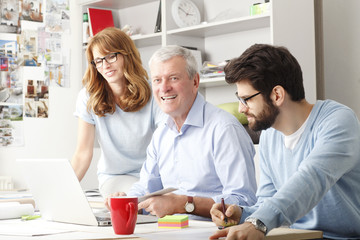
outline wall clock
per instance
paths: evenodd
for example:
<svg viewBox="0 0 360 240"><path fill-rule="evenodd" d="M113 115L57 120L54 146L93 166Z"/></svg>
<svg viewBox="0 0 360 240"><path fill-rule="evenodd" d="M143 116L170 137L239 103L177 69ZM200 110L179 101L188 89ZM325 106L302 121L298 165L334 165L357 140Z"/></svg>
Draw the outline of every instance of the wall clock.
<svg viewBox="0 0 360 240"><path fill-rule="evenodd" d="M172 15L175 22L178 26L179 27L186 27L195 25L200 24L201 18L201 16L199 10L195 4L190 0L175 0L172 5Z"/></svg>

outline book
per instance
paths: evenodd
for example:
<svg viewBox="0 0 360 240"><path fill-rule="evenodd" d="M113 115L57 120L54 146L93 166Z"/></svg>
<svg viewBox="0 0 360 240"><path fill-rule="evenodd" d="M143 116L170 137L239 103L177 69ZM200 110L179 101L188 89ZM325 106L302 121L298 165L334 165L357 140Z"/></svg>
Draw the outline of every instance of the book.
<svg viewBox="0 0 360 240"><path fill-rule="evenodd" d="M161 1L158 2L160 2L159 5L158 13L156 23L154 32L157 33L157 32L161 32Z"/></svg>
<svg viewBox="0 0 360 240"><path fill-rule="evenodd" d="M108 27L114 27L114 22L112 12L111 10L100 9L92 8L88 8L89 27L90 31L90 36L94 36L95 35L102 30Z"/></svg>
<svg viewBox="0 0 360 240"><path fill-rule="evenodd" d="M281 228L276 228L270 231L265 238L267 240L295 240L314 239L322 239L323 235L322 231L313 230L293 229L285 227L279 227Z"/></svg>
<svg viewBox="0 0 360 240"><path fill-rule="evenodd" d="M19 202L17 203L24 204L29 204L33 205L34 208L35 206L35 202L33 198L0 198L0 203Z"/></svg>
<svg viewBox="0 0 360 240"><path fill-rule="evenodd" d="M35 206L35 202L30 192L29 192L25 189L14 189L10 190L1 190L0 193L0 203L4 203L9 202L7 203L13 202L17 202L23 204L32 204L34 208Z"/></svg>

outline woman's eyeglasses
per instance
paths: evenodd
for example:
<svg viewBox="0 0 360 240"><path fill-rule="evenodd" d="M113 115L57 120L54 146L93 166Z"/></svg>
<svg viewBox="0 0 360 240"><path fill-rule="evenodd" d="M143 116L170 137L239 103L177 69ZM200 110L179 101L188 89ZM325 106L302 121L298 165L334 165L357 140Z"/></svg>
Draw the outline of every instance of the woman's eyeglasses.
<svg viewBox="0 0 360 240"><path fill-rule="evenodd" d="M101 58L97 58L91 61L92 64L97 68L101 68L103 66L103 62L104 60L109 64L113 63L117 61L117 54L120 54L120 52L114 52L116 53L111 53Z"/></svg>

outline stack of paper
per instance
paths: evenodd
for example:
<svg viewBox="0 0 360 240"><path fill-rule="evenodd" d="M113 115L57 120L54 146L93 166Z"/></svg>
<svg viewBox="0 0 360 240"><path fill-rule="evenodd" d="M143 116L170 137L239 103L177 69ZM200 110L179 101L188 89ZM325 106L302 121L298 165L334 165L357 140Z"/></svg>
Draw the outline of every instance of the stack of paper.
<svg viewBox="0 0 360 240"><path fill-rule="evenodd" d="M184 228L188 227L188 216L186 215L166 215L165 217L161 218L158 219L158 227L161 228Z"/></svg>

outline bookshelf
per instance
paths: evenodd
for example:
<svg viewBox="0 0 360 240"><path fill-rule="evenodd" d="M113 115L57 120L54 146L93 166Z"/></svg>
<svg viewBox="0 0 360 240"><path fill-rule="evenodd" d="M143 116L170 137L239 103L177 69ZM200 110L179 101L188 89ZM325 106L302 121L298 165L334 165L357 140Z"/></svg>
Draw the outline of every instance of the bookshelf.
<svg viewBox="0 0 360 240"><path fill-rule="evenodd" d="M201 23L195 26L180 28L175 24L171 14L171 5L174 0L80 0L79 5L84 13L88 7L107 9L112 10L116 27L122 28L126 24L130 25L138 32L132 37L141 54L144 67L148 70L147 63L153 52L162 46L174 44L178 45L195 47L201 51L202 61L219 62L237 57L247 48L254 43L265 43L285 46L295 55L303 69L305 90L307 95L307 99L312 102L316 100L316 76L315 53L314 6L314 0L293 1L281 0L271 0L270 12L260 15L250 16L250 6L259 1L253 0L225 0L221 1L213 0L192 0L197 6L201 13ZM200 91L208 101L214 104L236 101L233 95L236 87L227 85L223 78L200 79ZM162 32L154 33L160 1L161 1Z"/></svg>

